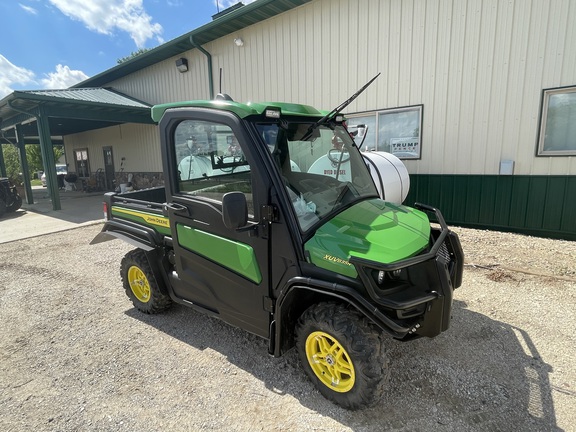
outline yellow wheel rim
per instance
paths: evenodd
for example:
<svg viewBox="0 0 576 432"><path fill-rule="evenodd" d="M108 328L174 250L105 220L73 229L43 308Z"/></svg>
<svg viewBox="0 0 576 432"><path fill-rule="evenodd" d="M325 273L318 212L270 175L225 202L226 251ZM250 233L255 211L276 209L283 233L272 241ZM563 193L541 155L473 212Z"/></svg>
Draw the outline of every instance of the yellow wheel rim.
<svg viewBox="0 0 576 432"><path fill-rule="evenodd" d="M343 393L351 390L355 382L355 373L353 365L349 355L343 347L335 338L324 332L317 331L310 334L306 340L306 356L313 371L317 377L321 382L332 390Z"/></svg>
<svg viewBox="0 0 576 432"><path fill-rule="evenodd" d="M150 299L151 294L151 290L149 282L145 274L140 268L136 266L131 266L128 271L128 279L129 285L133 294L139 301L143 303L147 303Z"/></svg>

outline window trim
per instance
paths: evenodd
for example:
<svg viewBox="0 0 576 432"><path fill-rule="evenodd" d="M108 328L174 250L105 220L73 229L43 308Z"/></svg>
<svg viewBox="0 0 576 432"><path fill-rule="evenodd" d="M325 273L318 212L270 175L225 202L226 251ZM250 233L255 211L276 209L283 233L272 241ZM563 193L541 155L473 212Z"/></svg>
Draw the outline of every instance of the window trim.
<svg viewBox="0 0 576 432"><path fill-rule="evenodd" d="M545 150L543 148L548 116L547 117L550 96L558 94L569 93L576 93L576 85L570 85L572 86L567 86L543 89L542 91L540 105L540 111L537 136L536 149L536 157L563 157L576 156L576 148L572 150Z"/></svg>
<svg viewBox="0 0 576 432"><path fill-rule="evenodd" d="M419 114L419 126L418 124L419 132L419 148L418 157L407 157L403 156L398 158L404 160L421 160L422 158L423 133L422 133L424 110L424 104L416 104L414 105L410 105L392 108L372 110L368 111L356 112L345 114L346 120L358 117L364 117L368 115L372 115L375 116L375 124L376 132L375 130L376 146L378 143L378 135L380 119L380 114L391 114L406 111L413 111L418 108ZM380 152L384 150L376 150Z"/></svg>

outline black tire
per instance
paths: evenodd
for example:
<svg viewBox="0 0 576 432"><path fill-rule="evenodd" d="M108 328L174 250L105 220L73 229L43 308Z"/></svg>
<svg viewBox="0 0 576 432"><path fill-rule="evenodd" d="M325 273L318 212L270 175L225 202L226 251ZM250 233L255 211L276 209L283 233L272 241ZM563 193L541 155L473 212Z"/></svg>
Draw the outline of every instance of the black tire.
<svg viewBox="0 0 576 432"><path fill-rule="evenodd" d="M136 249L127 253L122 260L121 265L121 276L124 288L127 295L138 310L148 314L154 314L159 313L169 308L172 302L169 296L165 294L161 291L156 277L149 263L146 255L144 251L140 249Z"/></svg>
<svg viewBox="0 0 576 432"><path fill-rule="evenodd" d="M6 213L7 209L7 208L6 204L2 198L0 198L0 218Z"/></svg>
<svg viewBox="0 0 576 432"><path fill-rule="evenodd" d="M296 326L296 344L301 363L307 374L323 396L341 407L352 410L366 408L375 404L381 399L389 376L387 359L383 349L381 332L374 327L358 312L345 305L334 303L321 303L311 307L303 313Z"/></svg>
<svg viewBox="0 0 576 432"><path fill-rule="evenodd" d="M16 195L14 200L6 209L7 212L14 212L18 210L21 206L23 202L21 197L20 195Z"/></svg>

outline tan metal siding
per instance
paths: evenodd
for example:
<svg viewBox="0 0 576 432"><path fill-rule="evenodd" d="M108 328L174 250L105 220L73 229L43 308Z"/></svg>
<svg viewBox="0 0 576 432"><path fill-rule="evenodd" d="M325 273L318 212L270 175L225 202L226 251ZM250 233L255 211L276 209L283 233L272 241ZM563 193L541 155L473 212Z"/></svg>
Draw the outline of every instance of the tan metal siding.
<svg viewBox="0 0 576 432"><path fill-rule="evenodd" d="M215 92L219 91L219 69L223 69L222 90L238 101L259 100L278 100L304 103L325 109L335 107L379 71L383 75L346 110L355 112L424 104L422 160L406 162L410 172L424 174L497 174L501 159L515 160L515 174L576 174L576 157L535 157L541 93L543 89L576 84L576 2L569 0L315 0L305 5L205 45L212 55ZM189 61L190 71L181 75L174 66L176 57L112 83L112 87L150 103L208 98L207 58L195 48L183 54ZM234 46L235 36L244 39L244 47Z"/></svg>
<svg viewBox="0 0 576 432"><path fill-rule="evenodd" d="M66 157L70 164L70 171L75 170L74 159L74 150L87 148L88 152L90 168L93 173L100 168L104 169L103 147L112 145L115 168L116 173L121 170L122 157L126 158L123 165L124 172L162 172L162 166L158 131L156 126L152 125L124 124L87 132L65 136Z"/></svg>

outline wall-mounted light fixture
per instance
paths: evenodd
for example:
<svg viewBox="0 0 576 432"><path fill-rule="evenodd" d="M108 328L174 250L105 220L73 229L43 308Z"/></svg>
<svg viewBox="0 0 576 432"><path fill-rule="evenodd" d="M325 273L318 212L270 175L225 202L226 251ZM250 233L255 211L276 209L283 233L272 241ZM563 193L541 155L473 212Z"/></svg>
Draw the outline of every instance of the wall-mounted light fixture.
<svg viewBox="0 0 576 432"><path fill-rule="evenodd" d="M244 45L244 42L242 38L239 37L234 39L234 42L236 46L241 47Z"/></svg>
<svg viewBox="0 0 576 432"><path fill-rule="evenodd" d="M183 73L188 71L188 62L186 58L180 58L176 60L176 66L179 72Z"/></svg>

